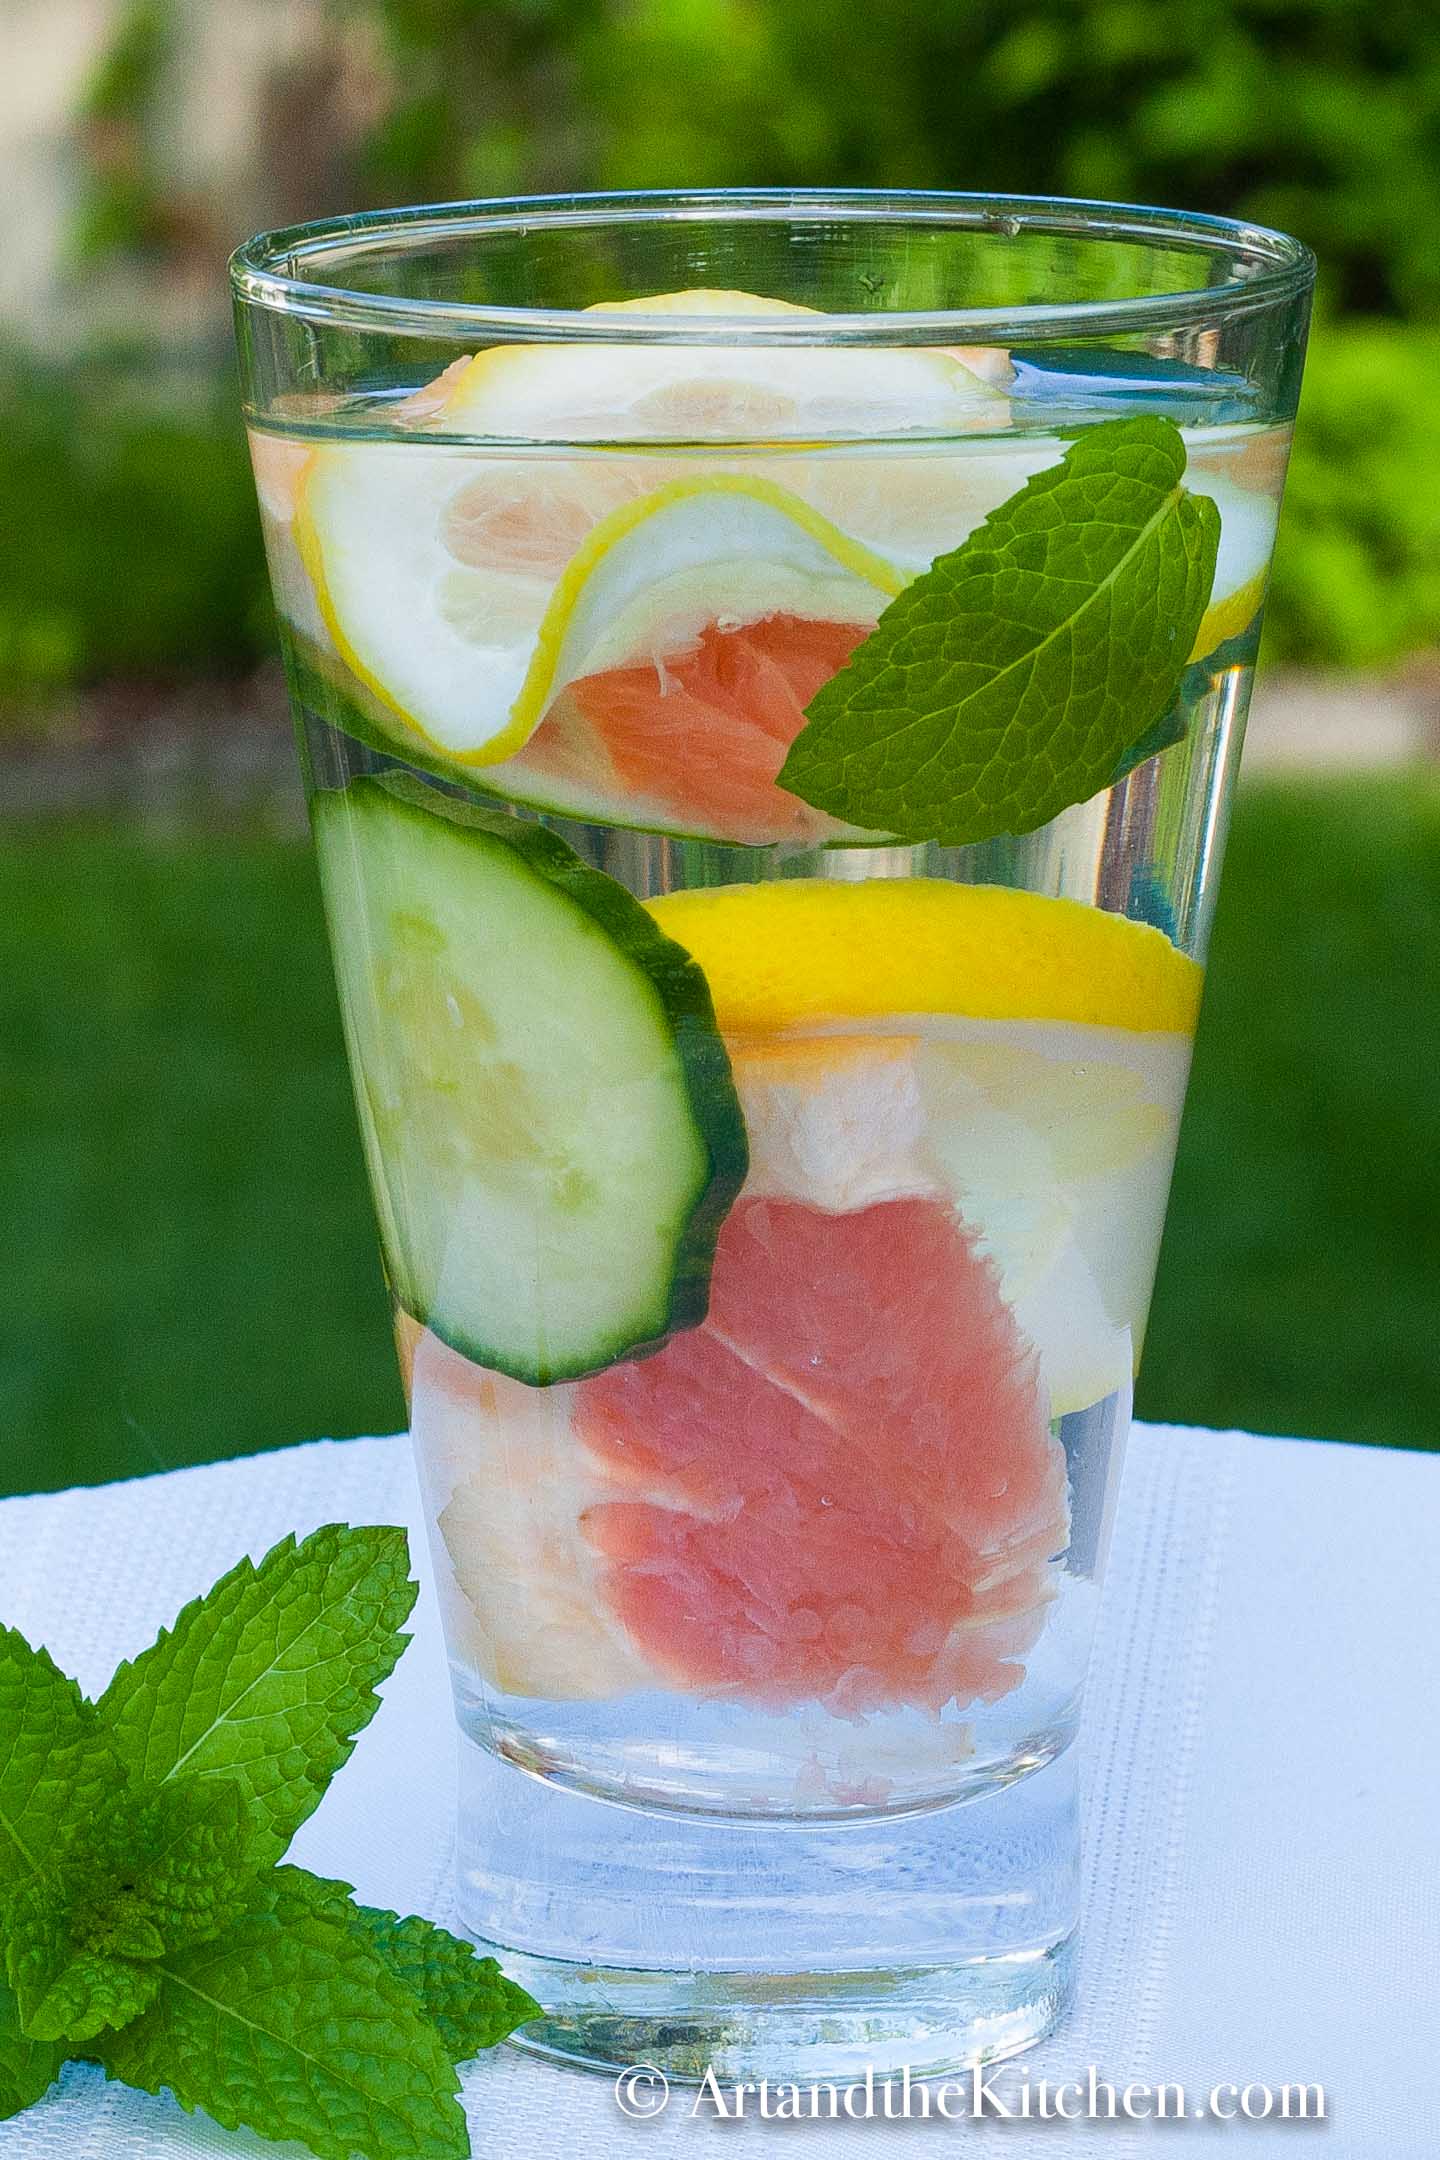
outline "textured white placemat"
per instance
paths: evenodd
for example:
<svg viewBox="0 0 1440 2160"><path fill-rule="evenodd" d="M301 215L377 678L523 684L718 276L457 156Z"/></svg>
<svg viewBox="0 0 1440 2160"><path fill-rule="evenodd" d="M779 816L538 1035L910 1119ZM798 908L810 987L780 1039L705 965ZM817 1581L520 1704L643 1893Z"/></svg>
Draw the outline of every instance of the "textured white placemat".
<svg viewBox="0 0 1440 2160"><path fill-rule="evenodd" d="M114 1486L0 1503L0 1610L92 1689L244 1551L258 1556L280 1536L330 1520L406 1522L425 1589L411 1647L387 1689L383 1708L294 1850L298 1861L353 1882L367 1900L448 1919L454 1752L447 1684L409 1450L402 1440L330 1442ZM1207 1706L1215 1615L1236 1478L1273 1451L1295 1462L1326 1452L1192 1430L1139 1428L1133 1438L1120 1501L1086 1717L1087 1889L1078 2008L1061 2033L1028 2058L1034 2076L1072 2077L1094 2065L1116 2083L1176 2073L1155 2057L1158 2025L1171 2001L1177 1917L1193 1842L1193 1796ZM690 2116L690 2097L678 2095L661 2121L625 2121L606 2080L555 2070L503 2049L469 2069L466 2087L478 2154L665 2155L715 2135L751 2151L773 2136L802 2136L807 2156L860 2152L862 2139L898 2135L920 2160L964 2141L1018 2155L1055 2150L1056 2138L1093 2133L1059 2124L723 2124ZM255 2139L226 2135L170 2105L106 2085L97 2072L73 2068L47 2102L0 2130L2 2160L139 2160L139 2156L275 2152ZM1148 2131L1116 2122L1100 2133L1106 2153L1124 2153ZM1253 2149L1239 2124L1225 2140L1226 2154ZM1253 2057L1238 2072L1265 2075Z"/></svg>

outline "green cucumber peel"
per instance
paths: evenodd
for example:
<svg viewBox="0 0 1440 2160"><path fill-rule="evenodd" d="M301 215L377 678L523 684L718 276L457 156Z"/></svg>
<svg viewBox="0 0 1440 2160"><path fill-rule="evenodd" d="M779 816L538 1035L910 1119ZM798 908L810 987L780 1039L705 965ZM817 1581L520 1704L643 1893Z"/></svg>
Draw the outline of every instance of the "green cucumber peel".
<svg viewBox="0 0 1440 2160"><path fill-rule="evenodd" d="M584 861L548 826L444 792L416 775L393 769L315 794L312 807L357 1081L357 1096L393 1294L409 1316L469 1361L537 1387L567 1381L650 1352L705 1317L716 1237L748 1171L748 1143L730 1064L703 971L619 882ZM403 1021L384 1008L399 973L409 984ZM525 1250L542 1256L541 1265L518 1265Z"/></svg>

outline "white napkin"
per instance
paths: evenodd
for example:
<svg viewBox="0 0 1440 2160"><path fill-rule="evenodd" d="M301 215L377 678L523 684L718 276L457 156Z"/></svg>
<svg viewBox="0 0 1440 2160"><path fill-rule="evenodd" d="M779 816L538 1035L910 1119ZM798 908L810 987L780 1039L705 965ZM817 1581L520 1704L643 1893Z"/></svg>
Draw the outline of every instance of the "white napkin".
<svg viewBox="0 0 1440 2160"><path fill-rule="evenodd" d="M0 1503L0 1612L93 1690L245 1551L258 1558L278 1537L332 1520L407 1523L424 1589L412 1644L386 1691L382 1709L293 1850L298 1862L354 1883L366 1901L449 1920L455 1747L446 1673L408 1444L400 1439L313 1445L127 1483ZM1078 2007L1061 2032L1027 2058L1033 2076L1072 2077L1094 2065L1117 2083L1175 2073L1151 2061L1167 1989L1198 1733L1239 1437L1139 1427L1124 1476L1086 1715L1087 1885ZM715 2136L750 2152L773 2137L800 2136L807 2158L862 2151L865 2139L901 2137L912 2160L956 2151L958 2139L1018 2156L1047 2152L1082 2130L1017 2124L808 2124L802 2129L692 2117L692 2094L678 2090L662 2119L630 2122L618 2111L609 2079L556 2070L503 2048L468 2068L465 2089L477 2153L507 2160L535 2154L664 2156ZM0 2128L2 2160L150 2160L150 2156L273 2154L280 2149L185 2116L174 2104L107 2085L97 2071L72 2067L48 2101ZM1106 2154L1127 2153L1145 2127L1111 2123L1100 2133ZM1238 2124L1225 2149L1235 2154L1245 2133Z"/></svg>

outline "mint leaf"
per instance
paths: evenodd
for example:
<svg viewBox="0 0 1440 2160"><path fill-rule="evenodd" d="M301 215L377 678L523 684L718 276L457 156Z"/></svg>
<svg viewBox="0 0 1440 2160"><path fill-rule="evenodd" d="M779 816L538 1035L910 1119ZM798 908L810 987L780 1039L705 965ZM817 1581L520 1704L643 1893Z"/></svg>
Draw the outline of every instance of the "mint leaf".
<svg viewBox="0 0 1440 2160"><path fill-rule="evenodd" d="M1220 519L1213 501L1184 491L1185 446L1173 422L1149 414L1086 429L1058 464L1042 472L890 603L848 664L816 693L779 776L781 786L834 817L908 841L959 845L1033 830L1102 789L1174 700L1213 585Z"/></svg>
<svg viewBox="0 0 1440 2160"><path fill-rule="evenodd" d="M71 1824L85 1824L123 1776L106 1733L74 1681L61 1672L45 1650L32 1648L16 1630L0 1627L0 1892L24 1882L46 1857L57 1837Z"/></svg>
<svg viewBox="0 0 1440 2160"><path fill-rule="evenodd" d="M479 1957L472 1946L425 1919L413 1916L402 1920L392 1912L356 1905L351 1908L355 1925L365 1932L392 1971L415 1991L453 2061L459 2063L496 2044L528 2020L544 2014L534 1998L504 1975L494 1957Z"/></svg>
<svg viewBox="0 0 1440 2160"><path fill-rule="evenodd" d="M341 1916L376 1949L392 1972L412 1989L435 2025L452 2060L458 2064L502 2040L523 2023L544 2013L533 1997L505 1976L494 1958L478 1956L471 1944L417 1915L402 1920L395 1912L356 1904L349 1884L288 1868L297 1891L302 1882L319 1909Z"/></svg>
<svg viewBox="0 0 1440 2160"><path fill-rule="evenodd" d="M11 1897L5 1910L5 1968L24 2033L37 2040L83 2042L134 2017L154 2000L160 1983L152 1966L166 1951L214 1937L245 1907L254 1870L252 1811L233 1779L185 1779L144 1793L122 1789L109 1795L88 1826L76 1826Z"/></svg>
<svg viewBox="0 0 1440 2160"><path fill-rule="evenodd" d="M110 2075L271 2139L301 2141L322 2160L461 2160L470 2150L454 2065L538 2013L533 2000L467 1945L427 1922L356 1906L345 1887L272 1862L376 1706L374 1686L395 1664L414 1597L403 1532L330 1527L298 1546L288 1539L255 1568L244 1562L111 1683L97 1713L43 1653L0 1631L0 2114L16 2113L42 2095L71 2052L99 2055Z"/></svg>
<svg viewBox="0 0 1440 2160"><path fill-rule="evenodd" d="M1122 755L1107 785L1114 785L1139 766L1186 737L1196 706L1213 691L1219 678L1230 669L1254 666L1258 651L1263 611L1258 611L1245 630L1225 640L1212 651L1185 668L1174 702L1146 734Z"/></svg>
<svg viewBox="0 0 1440 2160"><path fill-rule="evenodd" d="M189 1777L151 1788L117 1794L84 1839L70 1841L60 1855L58 1871L69 1893L72 1932L85 1947L144 1958L216 1935L245 1907L262 1852L254 1810L235 1778Z"/></svg>
<svg viewBox="0 0 1440 2160"><path fill-rule="evenodd" d="M15 1996L5 1979L0 1975L0 2122L19 2113L42 2097L59 2074L64 2062L64 2052L52 2043L36 2041L22 2033Z"/></svg>
<svg viewBox="0 0 1440 2160"><path fill-rule="evenodd" d="M40 1869L12 1895L5 1910L6 1970L24 2035L42 2042L88 2042L107 2028L125 2024L156 2000L161 1980L155 1967L79 1943L71 1929L65 1885L47 1869Z"/></svg>
<svg viewBox="0 0 1440 2160"><path fill-rule="evenodd" d="M260 1815L258 1859L276 1859L313 1808L379 1704L374 1689L392 1670L408 1638L400 1632L415 1599L404 1530L329 1525L301 1542L286 1538L257 1567L245 1560L183 1611L153 1647L120 1668L97 1706L127 1767L143 1781L223 1773L235 1778Z"/></svg>
<svg viewBox="0 0 1440 2160"><path fill-rule="evenodd" d="M1179 695L1138 741L1123 752L1104 785L1108 787L1115 786L1131 772L1165 750L1182 741L1188 731L1189 717L1183 695Z"/></svg>
<svg viewBox="0 0 1440 2160"><path fill-rule="evenodd" d="M152 2093L168 2087L186 2110L202 2109L225 2128L247 2127L270 2139L297 2139L323 2160L464 2160L469 2142L453 2066L413 1991L397 1978L370 1942L314 1893L300 1871L281 1866L255 1886L247 1910L214 1941L163 1959L155 2006L97 2048L108 2074Z"/></svg>

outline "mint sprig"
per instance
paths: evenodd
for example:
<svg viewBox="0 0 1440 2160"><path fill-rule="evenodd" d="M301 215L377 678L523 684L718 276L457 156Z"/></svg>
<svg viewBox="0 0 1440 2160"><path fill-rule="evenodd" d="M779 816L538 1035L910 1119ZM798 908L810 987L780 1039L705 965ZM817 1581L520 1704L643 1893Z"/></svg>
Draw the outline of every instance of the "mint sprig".
<svg viewBox="0 0 1440 2160"><path fill-rule="evenodd" d="M1220 520L1213 500L1184 490L1185 444L1173 422L1146 415L1087 428L1058 464L1038 474L890 603L849 662L814 696L779 776L780 785L833 817L907 841L960 845L1033 830L1107 786L1172 706L1215 579Z"/></svg>
<svg viewBox="0 0 1440 2160"><path fill-rule="evenodd" d="M112 1792L121 1773L115 1747L75 1681L60 1671L44 1648L34 1649L13 1629L0 1626L0 1897L23 1882L39 1867L53 1840L73 1825L83 1826Z"/></svg>
<svg viewBox="0 0 1440 2160"><path fill-rule="evenodd" d="M494 1965L432 1923L358 1905L346 1886L276 1862L377 1707L376 1688L399 1658L415 1593L403 1531L330 1526L299 1544L287 1538L256 1567L244 1561L113 1679L98 1705L14 1630L0 1631L0 2119L36 2102L70 2058L100 2059L109 2075L270 2139L302 2140L320 2160L456 2160L470 2151L454 2066L539 2013L537 2004Z"/></svg>
<svg viewBox="0 0 1440 2160"><path fill-rule="evenodd" d="M477 1959L468 1947L444 1930L418 1916L402 1920L392 1912L354 1905L350 1924L364 1932L392 1970L418 1993L443 2042L455 2061L464 2061L501 2040L536 2012L532 1997L505 1976L494 1958Z"/></svg>
<svg viewBox="0 0 1440 2160"><path fill-rule="evenodd" d="M31 2039L22 2030L15 1995L0 1973L0 2122L19 2113L44 2096L64 2065L65 2051L56 2045Z"/></svg>
<svg viewBox="0 0 1440 2160"><path fill-rule="evenodd" d="M321 2160L351 2160L356 2153L382 2160L462 2160L470 2149L453 2060L416 1992L399 1979L376 1948L339 1913L308 1895L304 1872L281 1866L258 1884L248 1910L215 1941L165 1958L155 2007L102 2043L101 2058L109 2074L151 2093L168 2088L188 2111L199 2107L227 2128L250 2127L273 2139L301 2141Z"/></svg>
<svg viewBox="0 0 1440 2160"><path fill-rule="evenodd" d="M97 1707L127 1768L140 1778L156 1781L222 1772L235 1777L259 1811L275 1858L316 1804L377 1707L376 1687L390 1672L409 1639L400 1631L416 1597L403 1530L326 1527L298 1545L287 1539L270 1553L259 1570L245 1560L190 1605L141 1657L120 1666Z"/></svg>

